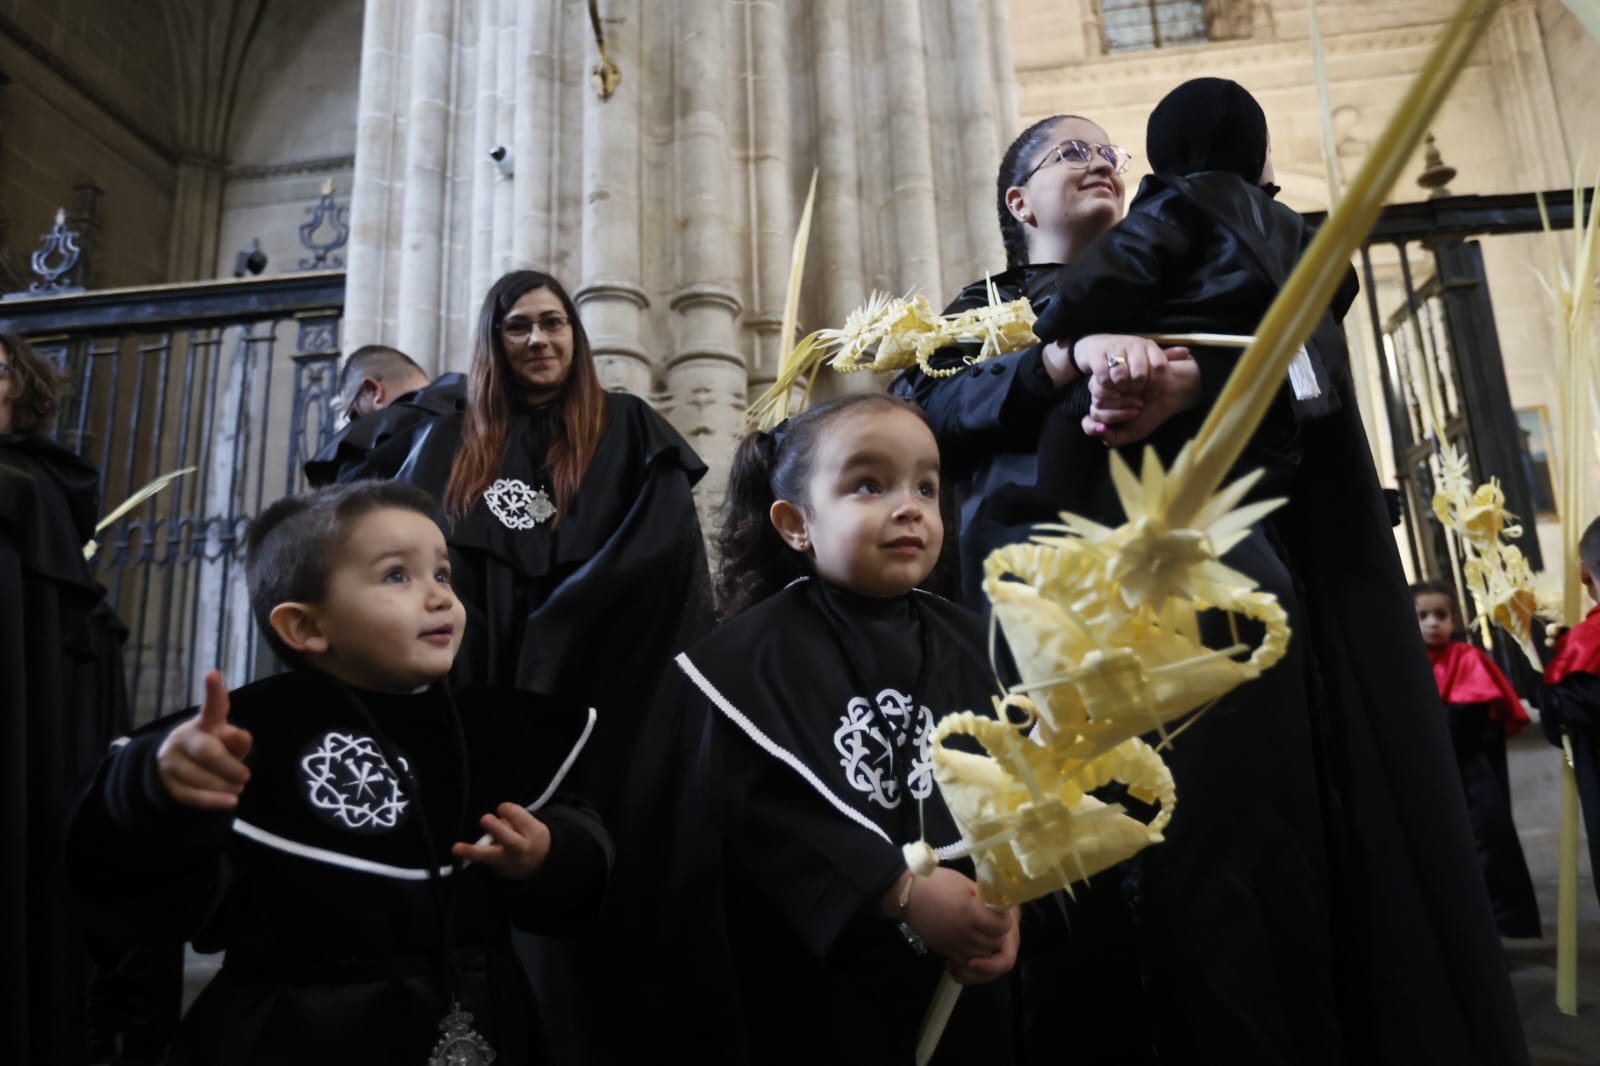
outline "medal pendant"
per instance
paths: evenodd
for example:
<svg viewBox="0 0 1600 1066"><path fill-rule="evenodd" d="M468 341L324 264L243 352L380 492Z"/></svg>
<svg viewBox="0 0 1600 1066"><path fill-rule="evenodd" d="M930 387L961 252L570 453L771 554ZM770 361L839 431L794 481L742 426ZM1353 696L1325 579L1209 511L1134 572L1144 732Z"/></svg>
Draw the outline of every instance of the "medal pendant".
<svg viewBox="0 0 1600 1066"><path fill-rule="evenodd" d="M450 1011L439 1025L441 1036L427 1062L427 1066L487 1066L495 1060L496 1054L484 1038L472 1028L473 1016L461 1009L458 1002L452 1001Z"/></svg>
<svg viewBox="0 0 1600 1066"><path fill-rule="evenodd" d="M484 493L485 502L489 510L506 528L514 530L530 530L552 518L557 510L547 491L542 487L535 487L515 478L502 478L496 480Z"/></svg>

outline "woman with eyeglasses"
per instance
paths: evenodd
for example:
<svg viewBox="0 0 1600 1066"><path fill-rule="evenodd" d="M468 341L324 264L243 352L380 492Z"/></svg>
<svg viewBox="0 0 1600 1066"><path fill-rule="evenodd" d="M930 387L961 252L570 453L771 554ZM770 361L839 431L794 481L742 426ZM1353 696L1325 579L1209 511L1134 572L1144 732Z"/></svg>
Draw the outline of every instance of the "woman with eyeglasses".
<svg viewBox="0 0 1600 1066"><path fill-rule="evenodd" d="M603 390L578 310L555 277L523 269L508 273L491 286L480 309L464 411L443 414L372 452L368 471L409 481L432 492L442 505L453 561L453 584L468 609L467 631L453 676L462 683L517 687L594 705L600 718L578 770L587 796L606 814L642 707L685 628L695 633L709 626L705 557L691 490L706 468L678 433L641 398Z"/></svg>
<svg viewBox="0 0 1600 1066"><path fill-rule="evenodd" d="M1226 694L1164 751L1180 798L1164 840L1077 890L1077 899L1026 911L1019 959L1030 1061L1047 1062L1065 1046L1087 1061L1153 1062L1517 1064L1527 1058L1441 730L1415 713L1432 694L1417 659L1401 571L1347 373L1343 338L1335 321L1355 292L1348 286L1309 344L1307 373L1284 380L1280 399L1239 465L1267 472L1252 496L1289 498L1222 559L1278 598L1291 617L1289 654L1261 677ZM1235 350L1154 351L1083 355L1095 330L1252 332L1308 239L1300 216L1274 202L1265 116L1250 94L1232 82L1201 78L1178 88L1151 113L1147 142L1153 168L1126 223L1103 226L1086 248L1076 237L1112 211L1098 203L1120 156L1089 126L1059 126L1083 145L1013 146L1001 170L1007 249L1065 249L1032 285L1040 347L917 386L942 432L945 461L974 470L965 509L977 539L972 559L1067 510L1113 526L1125 520L1110 477L1111 446L1135 464L1147 444L1169 464L1214 404L1238 354ZM1206 614L1200 628L1207 645L1255 644L1258 632ZM1029 227L1028 216L1054 219L1054 246ZM1056 186L1033 188L1053 167L1072 172Z"/></svg>
<svg viewBox="0 0 1600 1066"><path fill-rule="evenodd" d="M543 272L519 269L493 283L480 306L464 411L445 414L379 446L367 459L371 476L393 476L427 489L441 502L452 562L452 584L467 609L466 631L452 676L458 683L513 687L555 696L597 710L597 724L566 783L600 810L624 861L636 850L622 808L635 752L645 773L667 755L652 750L663 727L647 715L656 684L675 653L711 628L707 565L691 489L707 469L683 438L641 398L603 389L579 312L561 283ZM616 931L642 903L642 887L614 874L595 938L518 944L534 982L552 1061L582 1063L615 1060L615 1042L629 1033L602 1012L634 963Z"/></svg>
<svg viewBox="0 0 1600 1066"><path fill-rule="evenodd" d="M917 401L927 412L940 443L959 514L959 599L986 614L989 607L981 592L982 560L994 548L1025 540L1033 523L1055 520L1065 501L1077 495L1085 473L1073 457L1082 446L1087 426L1116 427L1135 418L1139 411L1098 407L1090 386L1107 381L1113 369L1133 387L1144 390L1144 403L1152 410L1182 410L1198 396L1198 375L1184 348L1166 348L1136 336L1103 334L1035 345L943 378L926 377L913 368L896 383L896 391ZM946 309L946 314L986 305L991 281L1001 302L1027 297L1037 313L1049 306L1061 268L1077 260L1123 217L1128 150L1113 144L1103 128L1080 116L1058 115L1034 123L1011 144L1001 162L997 182L997 209L1006 258L1005 271L973 281ZM956 346L935 354L935 367L960 367L968 352Z"/></svg>

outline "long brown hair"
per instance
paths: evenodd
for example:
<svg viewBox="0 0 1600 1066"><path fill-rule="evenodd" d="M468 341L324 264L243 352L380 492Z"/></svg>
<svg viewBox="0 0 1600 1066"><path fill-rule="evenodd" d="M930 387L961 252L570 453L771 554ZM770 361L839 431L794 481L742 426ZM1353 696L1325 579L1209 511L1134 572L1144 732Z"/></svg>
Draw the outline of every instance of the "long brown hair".
<svg viewBox="0 0 1600 1066"><path fill-rule="evenodd" d="M554 522L559 523L591 463L605 426L605 395L596 372L588 339L571 298L556 278L538 271L524 270L504 274L489 290L480 309L461 440L444 493L445 510L453 520L466 514L476 499L496 480L508 439L513 379L498 326L514 304L529 291L546 288L558 298L571 325L572 354L568 375L550 406L550 440L544 466L550 475L556 512Z"/></svg>

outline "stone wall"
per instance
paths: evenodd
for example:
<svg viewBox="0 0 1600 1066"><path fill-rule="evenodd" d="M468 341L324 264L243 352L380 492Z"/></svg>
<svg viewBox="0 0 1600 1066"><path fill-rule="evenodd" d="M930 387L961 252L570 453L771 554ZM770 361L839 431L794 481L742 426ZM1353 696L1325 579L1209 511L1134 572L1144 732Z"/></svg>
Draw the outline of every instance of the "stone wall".
<svg viewBox="0 0 1600 1066"><path fill-rule="evenodd" d="M266 274L296 271L311 254L302 247L299 227L309 220L308 208L319 199L324 181L332 179L338 205L349 207L356 141L356 98L361 58L362 0L273 0L269 15L252 42L239 77L236 104L229 127L219 235L212 272L224 277L232 274L237 253L257 240L268 258Z"/></svg>
<svg viewBox="0 0 1600 1066"><path fill-rule="evenodd" d="M12 268L25 273L29 256L61 207L67 209L92 243L90 284L102 287L164 281L175 182L171 108L163 71L171 63L164 26L156 6L103 0L0 0L0 71L10 82L0 87L0 248ZM81 185L98 189L97 226L73 212L74 190Z"/></svg>

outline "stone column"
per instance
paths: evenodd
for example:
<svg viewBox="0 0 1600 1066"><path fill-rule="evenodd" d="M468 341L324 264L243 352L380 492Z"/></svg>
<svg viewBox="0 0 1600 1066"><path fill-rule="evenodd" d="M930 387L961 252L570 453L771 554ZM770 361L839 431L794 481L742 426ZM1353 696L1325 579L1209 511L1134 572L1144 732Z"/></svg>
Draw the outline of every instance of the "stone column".
<svg viewBox="0 0 1600 1066"><path fill-rule="evenodd" d="M808 258L817 266L807 274L817 284L821 297L807 302L820 311L822 321L816 325L841 326L846 315L868 297L863 266L861 182L880 178L878 173L863 173L858 152L856 114L859 103L854 87L856 72L852 27L854 4L849 0L815 0L812 17L817 131L814 153L819 168L818 191Z"/></svg>
<svg viewBox="0 0 1600 1066"><path fill-rule="evenodd" d="M1022 131L1017 100L1015 68L1011 48L1008 0L990 0L990 72L993 80L988 90L995 94L1000 143L1003 150ZM998 170L998 158L994 169Z"/></svg>
<svg viewBox="0 0 1600 1066"><path fill-rule="evenodd" d="M512 146L518 171L512 187L512 257L516 266L550 270L554 221L549 196L555 180L551 149L558 139L560 126L557 108L561 52L560 18L552 0L526 1L518 5L516 21L516 120Z"/></svg>
<svg viewBox="0 0 1600 1066"><path fill-rule="evenodd" d="M678 8L673 47L676 204L678 243L674 286L669 303L673 349L666 368L667 402L663 409L712 469L700 490L700 505L708 511L720 503L747 393L748 375L745 354L740 350L737 322L743 305L734 286L738 265L732 179L736 172L729 133L733 79L729 75L729 9L719 0L685 0Z"/></svg>
<svg viewBox="0 0 1600 1066"><path fill-rule="evenodd" d="M957 104L953 114L954 123L940 125L939 140L955 150L939 152L940 165L947 167L962 184L953 198L964 218L967 259L983 264L983 268L998 270L1005 264L996 215L995 178L1006 143L1001 138L994 87L992 34L996 27L989 3L952 0L949 25L957 47L957 60L951 73L955 80ZM955 293L942 291L929 297L938 306ZM949 278L950 284L964 284L965 279Z"/></svg>
<svg viewBox="0 0 1600 1066"><path fill-rule="evenodd" d="M518 84L522 71L516 54L516 28L520 20L518 10L525 0L498 0L499 13L494 30L491 48L496 76L496 94L495 143L511 147L515 144L515 128L527 118L517 114ZM492 274L497 278L514 267L514 189L519 183L515 177L508 179L501 174L494 183L493 228L492 234L493 258ZM521 184L525 186L537 180L538 167L532 159L523 160L513 152L513 171L526 166L529 172ZM492 10L495 5L491 0L483 6ZM477 160L474 165L486 165L488 160ZM487 54L480 49L480 57L487 59Z"/></svg>
<svg viewBox="0 0 1600 1066"><path fill-rule="evenodd" d="M470 191L470 247L467 258L471 265L469 289L473 300L480 301L498 275L494 261L494 206L496 186L508 180L492 162L488 153L497 145L498 92L497 59L496 34L500 31L495 4L482 4L479 9L473 77L472 147L468 161L470 178L465 184Z"/></svg>
<svg viewBox="0 0 1600 1066"><path fill-rule="evenodd" d="M900 289L920 291L936 302L944 291L940 260L939 220L936 205L926 54L921 5L917 0L883 0L879 8L883 25L886 82L889 98L888 153L889 165L882 177L892 191L891 215L899 261L891 273Z"/></svg>
<svg viewBox="0 0 1600 1066"><path fill-rule="evenodd" d="M585 77L581 92L583 113L581 258L584 280L575 295L604 386L647 398L653 391L653 363L643 344L644 314L650 303L644 285L641 242L642 98L647 89L639 38L642 31L640 0L624 0L609 5L609 13L631 29L629 33L608 35L607 52L624 72L611 98L603 101ZM586 70L598 64L598 53L591 42L582 59Z"/></svg>
<svg viewBox="0 0 1600 1066"><path fill-rule="evenodd" d="M1485 43L1507 136L1503 158L1515 161L1511 174L1522 188L1543 189L1570 187L1573 177L1536 7L1532 0L1506 0L1497 10Z"/></svg>
<svg viewBox="0 0 1600 1066"><path fill-rule="evenodd" d="M211 277L217 273L217 242L221 223L224 186L223 164L219 157L188 157L181 159L176 170L177 181L173 199L174 213L168 253L168 277L173 280L193 280Z"/></svg>
<svg viewBox="0 0 1600 1066"><path fill-rule="evenodd" d="M396 343L424 367L439 367L442 323L446 176L451 108L451 58L453 21L452 0L417 0L411 46L411 66L403 177Z"/></svg>
<svg viewBox="0 0 1600 1066"><path fill-rule="evenodd" d="M347 273L343 339L348 347L351 338L392 338L392 262L397 258L389 235L397 219L400 197L394 193L398 178L396 163L403 150L399 104L403 84L399 74L404 47L406 24L401 5L391 0L368 0L365 5L358 96L357 141L351 200L351 233L347 248Z"/></svg>
<svg viewBox="0 0 1600 1066"><path fill-rule="evenodd" d="M750 393L752 399L774 381L780 362L796 338L780 336L798 208L787 163L792 138L782 15L776 0L743 0L740 11L745 48L742 102L745 109L750 161L745 169L750 185L752 312L745 320L755 336L750 368Z"/></svg>

